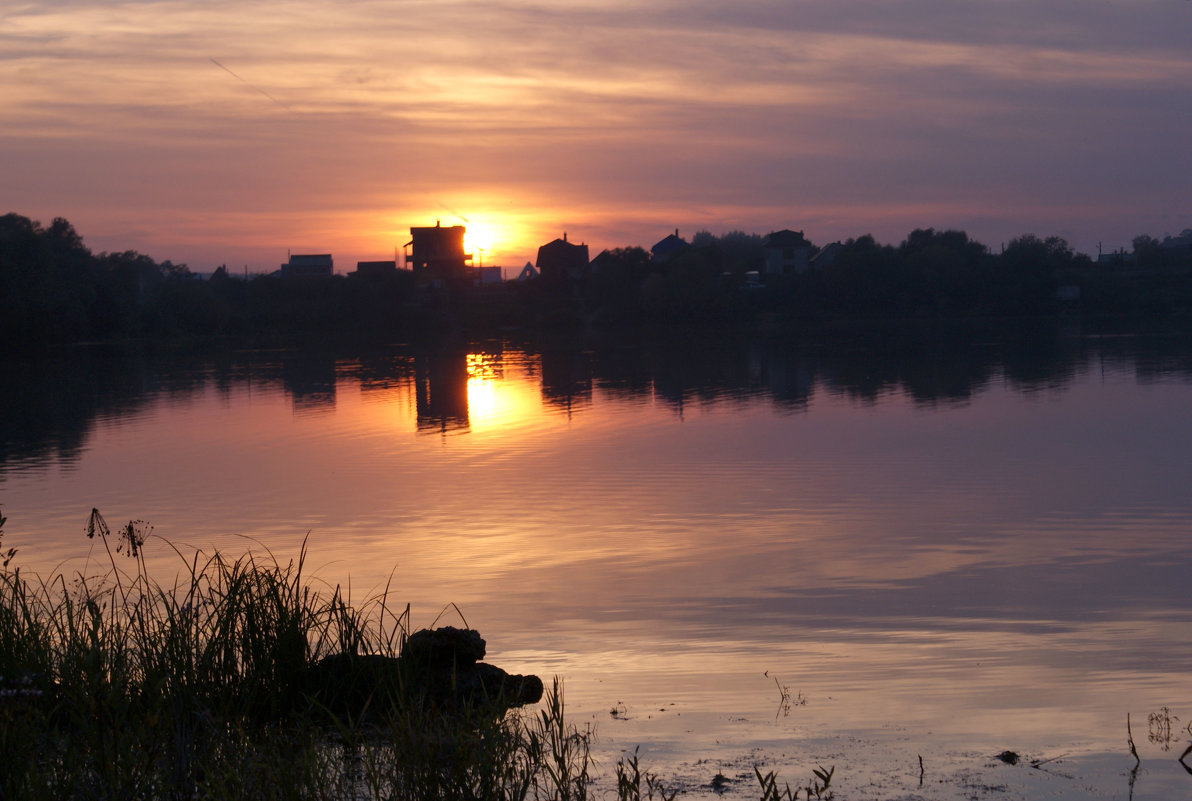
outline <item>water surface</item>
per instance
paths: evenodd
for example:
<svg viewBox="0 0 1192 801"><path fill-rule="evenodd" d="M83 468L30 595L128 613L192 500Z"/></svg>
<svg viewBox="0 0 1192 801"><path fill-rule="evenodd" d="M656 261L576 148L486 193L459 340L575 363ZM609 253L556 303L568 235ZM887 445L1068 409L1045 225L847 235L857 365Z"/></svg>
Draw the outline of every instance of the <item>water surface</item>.
<svg viewBox="0 0 1192 801"><path fill-rule="evenodd" d="M418 625L465 622L487 637L490 661L512 670L564 677L568 705L577 721L596 725L604 759L640 744L645 763L696 792L718 772L737 779L729 794L753 795L752 764L802 782L816 764L835 764L842 796L852 798L1167 798L1192 793L1192 780L1175 759L1191 740L1192 576L1192 345L1180 338L1094 337L1046 328L951 341L929 333L840 336L829 342L753 341L714 337L590 346L502 341L424 348L395 345L363 352L230 350L203 354L73 350L8 366L0 444L0 499L9 518L4 538L25 570L100 571L108 558L81 532L93 505L114 525L140 518L155 528L147 550L152 570L168 573L180 563L163 539L182 549L265 550L287 561L307 542L309 573L364 600L388 586ZM1038 769L992 760L1004 748L1049 761ZM1131 787L1126 714L1144 762ZM1175 719L1166 743L1152 718L1166 708Z"/></svg>

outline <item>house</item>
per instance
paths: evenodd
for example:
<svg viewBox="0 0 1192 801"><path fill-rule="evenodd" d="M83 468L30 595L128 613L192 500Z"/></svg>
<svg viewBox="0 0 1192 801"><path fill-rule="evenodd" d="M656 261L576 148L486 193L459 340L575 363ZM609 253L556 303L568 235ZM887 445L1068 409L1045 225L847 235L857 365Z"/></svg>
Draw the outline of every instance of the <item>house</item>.
<svg viewBox="0 0 1192 801"><path fill-rule="evenodd" d="M810 244L804 237L803 232L785 229L767 234L763 242L764 260L764 273L769 274L778 274L805 272L809 265Z"/></svg>
<svg viewBox="0 0 1192 801"><path fill-rule="evenodd" d="M567 235L565 232L562 237L539 247L536 263L537 270L543 280L550 283L577 282L585 277L589 262L589 250L586 244L575 244L567 241Z"/></svg>
<svg viewBox="0 0 1192 801"><path fill-rule="evenodd" d="M475 269L475 279L478 286L485 286L502 283L503 279L503 268L500 266L482 266Z"/></svg>
<svg viewBox="0 0 1192 801"><path fill-rule="evenodd" d="M434 227L411 227L411 240L404 245L410 249L406 255L406 263L421 283L445 284L466 281L472 255L465 252L464 239L466 228L460 225L443 227L437 219Z"/></svg>
<svg viewBox="0 0 1192 801"><path fill-rule="evenodd" d="M631 276L644 275L649 267L650 256L644 249L635 246L626 248L617 248L613 250L603 250L589 263L589 270L592 275L604 273L620 276Z"/></svg>
<svg viewBox="0 0 1192 801"><path fill-rule="evenodd" d="M538 277L538 272L530 262L527 262L518 275L516 279L517 281L522 282L534 279Z"/></svg>
<svg viewBox="0 0 1192 801"><path fill-rule="evenodd" d="M329 277L334 274L332 254L310 254L308 255L291 255L287 263L282 264L280 272L283 278L303 279Z"/></svg>
<svg viewBox="0 0 1192 801"><path fill-rule="evenodd" d="M655 263L664 263L688 248L689 244L679 236L679 232L677 228L674 233L657 242L651 249L651 261Z"/></svg>
<svg viewBox="0 0 1192 801"><path fill-rule="evenodd" d="M831 266L844 249L843 245L839 242L833 242L823 247L810 261L810 267L821 269Z"/></svg>
<svg viewBox="0 0 1192 801"><path fill-rule="evenodd" d="M608 249L603 250L592 259L589 265L589 273L594 276L611 271L619 264L619 259L612 253Z"/></svg>
<svg viewBox="0 0 1192 801"><path fill-rule="evenodd" d="M1113 265L1132 264L1137 260L1136 254L1126 252L1123 247L1110 253L1099 253L1097 258L1096 263L1101 264Z"/></svg>
<svg viewBox="0 0 1192 801"><path fill-rule="evenodd" d="M362 261L357 263L356 273L359 277L370 278L378 278L397 273L397 267L395 259L387 261Z"/></svg>

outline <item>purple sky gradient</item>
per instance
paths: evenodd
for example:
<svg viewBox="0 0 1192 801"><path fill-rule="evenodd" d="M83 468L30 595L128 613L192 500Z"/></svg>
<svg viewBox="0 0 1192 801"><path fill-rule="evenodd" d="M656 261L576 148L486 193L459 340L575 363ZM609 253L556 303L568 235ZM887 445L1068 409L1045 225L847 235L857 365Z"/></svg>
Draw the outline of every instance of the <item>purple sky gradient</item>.
<svg viewBox="0 0 1192 801"><path fill-rule="evenodd" d="M1135 234L1174 234L1192 225L1192 3L1187 0L830 0L746 2L350 2L52 2L0 8L0 212L71 220L93 250L134 249L206 272L219 264L269 271L293 252L333 252L341 273L360 260L386 258L408 241L409 226L468 221L472 230L487 229L485 264L504 264L510 273L563 231L593 248L652 244L669 232L800 229L817 245L867 233L894 244L915 227L960 228L994 249L1020 233L1063 236L1084 253L1127 247Z"/></svg>

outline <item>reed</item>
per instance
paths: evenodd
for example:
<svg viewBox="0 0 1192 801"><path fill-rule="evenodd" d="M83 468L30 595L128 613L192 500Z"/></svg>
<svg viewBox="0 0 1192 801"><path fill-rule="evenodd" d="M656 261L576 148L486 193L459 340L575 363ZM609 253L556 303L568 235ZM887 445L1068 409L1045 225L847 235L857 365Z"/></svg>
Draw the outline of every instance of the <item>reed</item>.
<svg viewBox="0 0 1192 801"><path fill-rule="evenodd" d="M332 653L397 657L410 630L410 609L389 604L390 589L356 606L337 587L321 589L304 574L306 543L295 560L283 563L272 556L178 555L183 568L169 586L151 580L143 554L151 529L136 520L113 532L94 509L86 531L101 541L110 561L102 575L29 577L12 564L17 552L0 548L0 798L5 801L94 800L190 801L194 799L473 801L584 801L599 788L590 751L595 732L566 721L563 684L556 678L538 708L494 714L492 707L437 707L388 692L366 692L371 708L356 716L323 704L309 682L313 666ZM636 752L616 765L615 797L627 801L674 798L654 774L640 768ZM774 774L758 774L765 799L797 798L797 792L780 795ZM805 797L827 798L831 772L818 772Z"/></svg>
<svg viewBox="0 0 1192 801"><path fill-rule="evenodd" d="M807 801L830 801L835 795L829 788L834 774L834 766L826 769L821 766L813 769L813 779L802 788L791 789L789 783L779 788L777 774L772 771L763 774L759 768L755 766L754 771L762 792L762 801L799 801L800 797Z"/></svg>
<svg viewBox="0 0 1192 801"><path fill-rule="evenodd" d="M306 681L315 662L333 652L397 656L409 628L409 610L391 608L387 592L356 607L335 587L321 592L304 576L305 543L297 559L283 564L271 556L189 558L178 579L166 587L150 580L142 552L150 532L136 520L115 531L94 511L87 532L104 543L110 568L101 576L31 578L5 563L0 578L0 799L384 798L469 799L584 798L587 779L587 738L564 721L562 685L556 683L538 715L518 711L495 715L488 709L437 710L391 697L374 699L388 708L366 722L349 720L322 706Z"/></svg>

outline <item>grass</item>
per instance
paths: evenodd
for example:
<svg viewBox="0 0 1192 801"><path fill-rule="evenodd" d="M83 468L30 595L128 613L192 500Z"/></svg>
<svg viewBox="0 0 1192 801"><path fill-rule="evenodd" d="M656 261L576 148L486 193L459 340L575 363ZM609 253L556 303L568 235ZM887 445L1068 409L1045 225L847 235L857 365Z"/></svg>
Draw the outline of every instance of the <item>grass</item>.
<svg viewBox="0 0 1192 801"><path fill-rule="evenodd" d="M0 549L0 799L15 801L52 799L178 801L194 799L409 799L413 801L586 801L594 786L591 729L579 730L565 720L563 684L556 679L539 707L494 715L490 709L430 709L395 694L373 696L368 715L357 721L320 703L307 681L312 665L336 652L397 656L409 631L409 609L389 606L389 591L356 607L336 587L318 591L303 573L306 548L290 563L248 554L238 559L178 555L184 568L167 587L150 580L143 553L151 528L136 520L113 532L94 510L86 532L101 541L109 557L109 571L99 576L26 577L13 563L16 551ZM640 768L636 752L616 765L616 798L673 800L656 776ZM777 798L773 774L759 775L766 798Z"/></svg>
<svg viewBox="0 0 1192 801"><path fill-rule="evenodd" d="M393 610L384 595L358 607L348 603L338 587L319 593L303 574L305 552L289 564L250 555L237 559L191 557L177 582L165 587L150 580L142 552L150 530L137 520L113 532L95 511L87 529L107 550L111 569L103 575L29 579L10 565L15 554L6 550L0 586L0 799L378 798L439 799L583 798L588 778L587 736L564 722L562 685L555 684L538 714L523 712L495 716L483 709L435 712L396 697L376 697L371 702L386 709L366 723L337 716L315 699L304 679L322 656L347 652L397 656L408 630L409 609Z"/></svg>
<svg viewBox="0 0 1192 801"><path fill-rule="evenodd" d="M828 801L833 798L834 794L829 788L834 774L834 767L826 769L819 767L813 770L813 780L802 788L791 789L788 783L779 788L777 774L772 771L764 774L756 766L754 770L762 791L762 801L798 801L801 797L807 801L814 799Z"/></svg>

